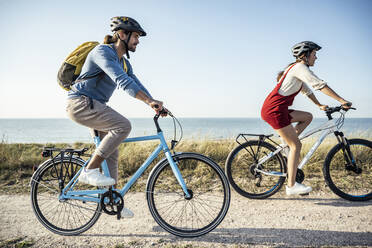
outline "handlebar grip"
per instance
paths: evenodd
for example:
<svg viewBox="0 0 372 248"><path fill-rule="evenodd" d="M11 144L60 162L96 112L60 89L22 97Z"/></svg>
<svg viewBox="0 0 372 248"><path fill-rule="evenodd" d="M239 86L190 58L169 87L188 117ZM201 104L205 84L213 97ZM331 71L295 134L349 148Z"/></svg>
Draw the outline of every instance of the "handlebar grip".
<svg viewBox="0 0 372 248"><path fill-rule="evenodd" d="M349 107L351 107L351 103L348 102L348 103L342 105L345 105Z"/></svg>

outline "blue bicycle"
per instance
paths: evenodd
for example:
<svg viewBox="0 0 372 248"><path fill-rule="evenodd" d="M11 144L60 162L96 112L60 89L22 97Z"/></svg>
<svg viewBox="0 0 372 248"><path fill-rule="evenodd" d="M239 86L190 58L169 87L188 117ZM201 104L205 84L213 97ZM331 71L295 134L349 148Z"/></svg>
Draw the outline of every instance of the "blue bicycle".
<svg viewBox="0 0 372 248"><path fill-rule="evenodd" d="M155 115L154 120L158 135L129 138L122 142L134 142L152 140L160 140L159 145L125 185L121 190L112 187L96 187L84 184L78 182L78 177L83 167L87 165L89 161L85 161L80 157L86 155L87 149L59 149L51 147L44 148L43 157L51 157L39 166L31 178L31 198L32 206L37 218L48 230L61 235L77 235L86 231L95 224L102 213L116 215L119 220L124 204L123 197L159 154L163 151L166 157L156 164L149 175L146 188L146 196L149 209L156 222L165 230L172 234L182 237L195 237L206 234L218 226L224 218L228 210L230 202L230 190L228 181L222 169L211 159L200 154L192 153L175 153L173 149L177 142L173 139L171 151L168 146L158 123L159 115ZM109 172L106 160L102 164L103 173L109 177ZM96 147L101 142L97 134L94 140ZM181 126L176 118L170 114L176 129L175 120Z"/></svg>

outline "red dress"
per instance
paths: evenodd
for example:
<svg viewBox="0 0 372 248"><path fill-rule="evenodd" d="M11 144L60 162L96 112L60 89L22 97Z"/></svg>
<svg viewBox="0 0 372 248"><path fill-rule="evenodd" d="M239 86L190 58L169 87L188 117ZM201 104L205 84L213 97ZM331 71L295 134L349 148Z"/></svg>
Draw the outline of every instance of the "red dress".
<svg viewBox="0 0 372 248"><path fill-rule="evenodd" d="M291 119L290 112L294 111L287 108L292 105L295 97L300 91L301 89L294 93L288 96L284 96L279 94L278 92L288 72L295 64L293 64L287 71L280 81L273 90L268 96L265 100L261 110L261 115L262 119L272 126L275 129L280 129L287 126L291 124Z"/></svg>

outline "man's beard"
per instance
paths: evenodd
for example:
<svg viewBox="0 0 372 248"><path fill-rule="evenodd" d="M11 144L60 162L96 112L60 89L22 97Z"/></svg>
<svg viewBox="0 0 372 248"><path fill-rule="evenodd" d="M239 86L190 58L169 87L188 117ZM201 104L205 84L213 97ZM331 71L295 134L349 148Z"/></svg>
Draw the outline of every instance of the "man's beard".
<svg viewBox="0 0 372 248"><path fill-rule="evenodd" d="M134 46L130 46L128 49L129 51L134 52L135 52L136 48L136 45L132 45Z"/></svg>

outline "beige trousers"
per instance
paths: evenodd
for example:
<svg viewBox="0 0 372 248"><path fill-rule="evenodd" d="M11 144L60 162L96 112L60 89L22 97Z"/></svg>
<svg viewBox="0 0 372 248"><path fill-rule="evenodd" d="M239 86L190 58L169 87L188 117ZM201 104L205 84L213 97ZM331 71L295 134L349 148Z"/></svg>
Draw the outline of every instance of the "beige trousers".
<svg viewBox="0 0 372 248"><path fill-rule="evenodd" d="M101 141L100 145L96 148L95 153L100 156L106 159L109 169L111 177L117 182L118 176L118 147L129 134L131 130L131 125L128 119L124 117L110 107L95 100L93 100L93 108L91 108L90 99L84 95L79 97L68 99L67 104L66 111L70 119L80 124L91 128L91 133L94 137L94 130L98 130Z"/></svg>

